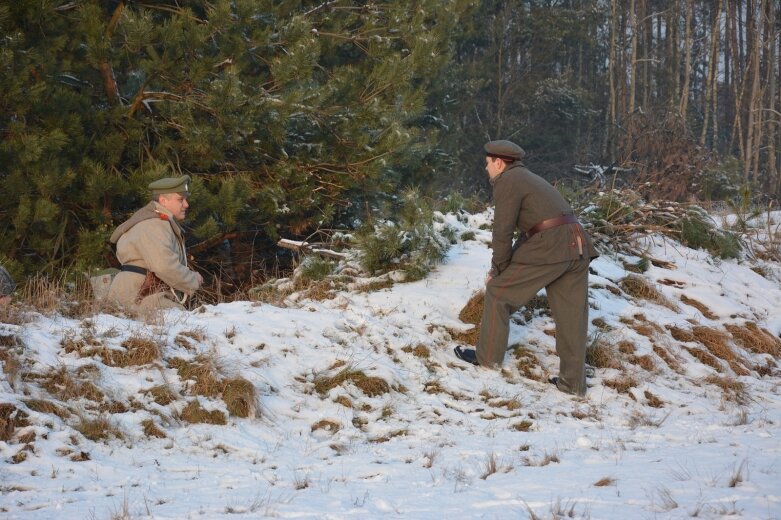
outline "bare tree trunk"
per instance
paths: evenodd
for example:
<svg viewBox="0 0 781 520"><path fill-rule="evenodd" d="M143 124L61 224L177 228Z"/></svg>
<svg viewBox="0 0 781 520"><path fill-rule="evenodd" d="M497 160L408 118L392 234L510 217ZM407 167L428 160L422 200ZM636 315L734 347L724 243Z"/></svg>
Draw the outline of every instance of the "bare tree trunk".
<svg viewBox="0 0 781 520"><path fill-rule="evenodd" d="M744 140L742 126L742 121L743 113L742 108L747 76L743 59L743 32L741 26L742 0L734 0L733 4L734 10L732 18L733 38L732 44L733 62L733 96L735 109L730 142L730 150L732 150L736 139L738 143L739 153L739 157L741 161L746 161L746 152L744 148Z"/></svg>
<svg viewBox="0 0 781 520"><path fill-rule="evenodd" d="M744 165L744 180L758 180L758 174L759 153L761 138L761 128L757 123L757 111L761 108L760 89L760 73L761 31L762 26L756 18L762 15L765 0L761 0L759 14L752 9L747 12L748 22L747 33L751 35L752 47L750 51L751 88L747 105L748 111L748 116L746 128L746 159Z"/></svg>
<svg viewBox="0 0 781 520"><path fill-rule="evenodd" d="M692 58L692 33L691 28L693 12L693 0L686 0L685 9L686 9L685 22L685 37L684 41L685 61L683 75L684 73L684 80L680 95L679 111L682 117L686 117L688 106L691 64Z"/></svg>
<svg viewBox="0 0 781 520"><path fill-rule="evenodd" d="M775 69L776 55L776 33L775 29L776 19L776 9L769 3L766 15L766 36L768 43L766 65L767 63L767 79L765 83L768 91L768 98L767 105L769 110L766 111L767 117L762 117L767 127L766 138L767 161L766 168L766 183L769 193L775 193L777 172L776 167L776 125L778 124L776 110L776 73Z"/></svg>
<svg viewBox="0 0 781 520"><path fill-rule="evenodd" d="M612 160L615 152L615 142L614 138L617 121L616 71L616 62L617 30L616 26L617 18L617 0L611 0L610 38L608 72L609 94L609 105L607 113L608 125L605 141L603 156L608 157Z"/></svg>
<svg viewBox="0 0 781 520"><path fill-rule="evenodd" d="M629 98L628 113L633 113L635 108L636 87L637 65L638 35L637 27L636 0L630 0L629 15L629 29L631 32L631 55L629 75Z"/></svg>
<svg viewBox="0 0 781 520"><path fill-rule="evenodd" d="M669 105L678 104L677 94L678 92L678 49L679 45L678 38L678 16L677 7L678 3L674 2L670 9L668 9L665 19L666 33L666 47L665 51L667 58L666 80L665 84L666 88L665 96Z"/></svg>
<svg viewBox="0 0 781 520"><path fill-rule="evenodd" d="M722 0L718 0L717 6L713 14L713 22L711 26L711 35L710 52L708 60L708 70L705 85L705 96L703 110L703 125L700 140L701 145L705 146L708 129L709 111L713 104L713 117L712 115L714 129L717 128L716 96L717 84L718 54L718 44L720 33L720 24Z"/></svg>

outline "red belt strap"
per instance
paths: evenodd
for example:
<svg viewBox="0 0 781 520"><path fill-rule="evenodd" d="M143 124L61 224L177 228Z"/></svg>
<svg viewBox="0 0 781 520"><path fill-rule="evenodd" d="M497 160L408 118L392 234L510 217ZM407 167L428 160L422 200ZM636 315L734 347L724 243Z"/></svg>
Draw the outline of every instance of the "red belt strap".
<svg viewBox="0 0 781 520"><path fill-rule="evenodd" d="M527 231L527 237L530 237L539 232L555 227L566 224L575 223L579 222L574 214L569 214L567 215L563 215L542 221L536 224Z"/></svg>

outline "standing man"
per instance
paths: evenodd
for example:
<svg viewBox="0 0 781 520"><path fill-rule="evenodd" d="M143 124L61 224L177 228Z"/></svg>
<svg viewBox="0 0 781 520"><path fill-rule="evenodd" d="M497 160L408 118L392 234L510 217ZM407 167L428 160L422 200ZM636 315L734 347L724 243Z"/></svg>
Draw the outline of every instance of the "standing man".
<svg viewBox="0 0 781 520"><path fill-rule="evenodd" d="M187 297L195 292L203 283L202 275L188 268L183 232L179 222L185 218L188 203L190 176L164 178L149 184L153 200L135 213L115 230L110 239L116 246L117 257L122 265L121 270L112 281L107 298L143 315L155 310L174 308L182 309Z"/></svg>
<svg viewBox="0 0 781 520"><path fill-rule="evenodd" d="M586 393L585 361L588 321L588 268L590 260L598 256L590 238L578 222L570 205L553 186L523 166L520 162L525 153L521 147L510 141L500 140L485 144L487 174L492 185L495 208L492 241L492 265L486 279L485 301L477 350L455 348L457 357L476 365L494 367L502 364L507 347L510 315L530 300L540 289L545 288L556 327L556 350L560 360L560 375L549 380L562 392L582 396ZM517 228L522 234L513 245L513 234Z"/></svg>

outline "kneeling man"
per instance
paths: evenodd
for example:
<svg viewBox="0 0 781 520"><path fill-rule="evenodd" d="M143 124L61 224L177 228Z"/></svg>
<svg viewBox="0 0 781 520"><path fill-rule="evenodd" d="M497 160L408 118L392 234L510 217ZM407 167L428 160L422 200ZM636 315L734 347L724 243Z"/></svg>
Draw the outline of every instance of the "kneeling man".
<svg viewBox="0 0 781 520"><path fill-rule="evenodd" d="M122 265L121 270L113 280L107 297L130 310L143 315L151 311L173 308L184 309L183 305L188 297L201 287L203 279L200 274L188 268L183 231L179 223L185 218L188 202L190 177L164 178L149 184L153 200L135 213L115 230L110 239L116 246L117 257Z"/></svg>

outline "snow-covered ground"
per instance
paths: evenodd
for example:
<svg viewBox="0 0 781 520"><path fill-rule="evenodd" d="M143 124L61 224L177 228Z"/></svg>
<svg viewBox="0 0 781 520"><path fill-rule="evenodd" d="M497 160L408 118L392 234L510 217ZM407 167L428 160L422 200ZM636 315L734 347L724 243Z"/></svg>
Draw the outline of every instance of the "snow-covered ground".
<svg viewBox="0 0 781 520"><path fill-rule="evenodd" d="M618 285L633 259L604 255L591 264L592 336L613 347L617 368L598 368L585 399L569 397L543 381L557 371L552 318L540 311L528 322L518 313L509 340L535 359L537 380L526 378L513 351L508 352L502 372L469 366L454 358L452 333L469 329L457 316L471 295L481 287L490 256L488 231L478 229L491 213L460 219L448 215L450 225L475 232L476 239L458 243L428 278L372 292L344 292L325 302L298 300L286 308L250 302L236 302L168 315L162 325L149 325L105 314L82 321L43 315L24 325L0 324L4 348L13 350L18 367L0 375L0 400L27 412L29 423L0 445L0 518L70 519L299 518L582 518L605 519L664 518L781 518L781 373L774 360L729 342L736 366L718 358L714 368L692 356L704 345L674 339L669 332L701 326L728 334L724 326L753 322L777 338L781 330L781 265L718 260L657 236L646 239L649 256L675 263L675 269L652 267L642 275L668 299L667 306L628 296ZM178 418L185 405L197 397L205 409L227 411L220 397L193 396L193 382L182 381L170 360L192 358L206 353L224 377L242 376L258 390L258 410L253 418L228 417L228 425L190 424ZM63 337L114 350L128 337L151 337L162 346L162 359L144 366L108 367L99 357L64 352ZM105 394L103 402L121 403L119 409L97 413L98 402L55 400L33 375L64 369L75 378L85 375ZM74 430L78 415L35 412L24 403L41 397L83 415L108 419L123 437L93 442ZM325 391L315 384L345 369L384 379L390 388L370 397L349 381ZM174 402L155 404L147 390L162 385L172 390ZM158 438L143 434L143 420L151 420L166 437ZM714 377L744 385L730 395L716 385ZM682 295L707 307L705 312L680 300ZM620 380L632 380L634 387L614 389Z"/></svg>

